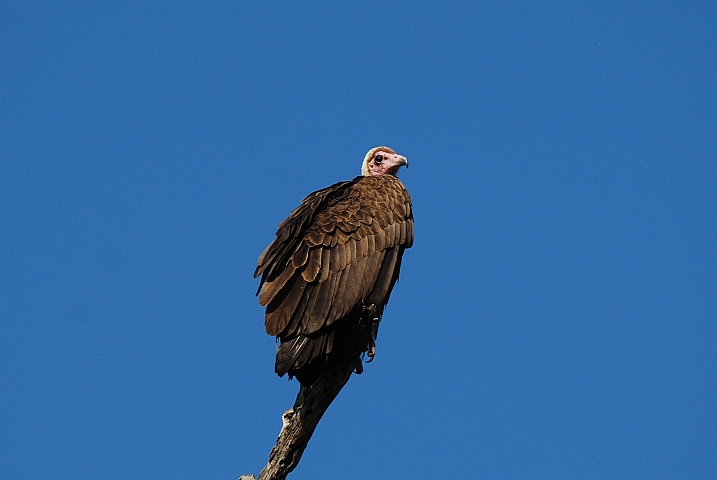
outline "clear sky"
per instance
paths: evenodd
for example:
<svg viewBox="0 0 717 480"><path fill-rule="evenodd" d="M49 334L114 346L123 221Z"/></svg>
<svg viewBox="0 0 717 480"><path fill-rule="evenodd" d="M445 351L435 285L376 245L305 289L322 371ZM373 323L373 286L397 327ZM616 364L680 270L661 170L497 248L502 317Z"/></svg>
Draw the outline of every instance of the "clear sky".
<svg viewBox="0 0 717 480"><path fill-rule="evenodd" d="M299 386L273 374L274 339L265 334L252 270L278 225L307 193L359 174L361 158L370 147L388 145L411 160L401 177L414 199L416 238L382 322L375 361L351 379L320 424L293 478L612 479L717 479L717 2L688 2L214 2L3 2L0 12L0 479L233 479L262 469Z"/></svg>

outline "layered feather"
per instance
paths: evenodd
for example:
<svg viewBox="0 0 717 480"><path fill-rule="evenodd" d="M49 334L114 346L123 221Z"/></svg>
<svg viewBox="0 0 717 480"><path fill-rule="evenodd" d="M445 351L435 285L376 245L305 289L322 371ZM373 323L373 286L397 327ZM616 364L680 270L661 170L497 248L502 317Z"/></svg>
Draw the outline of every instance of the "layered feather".
<svg viewBox="0 0 717 480"><path fill-rule="evenodd" d="M357 177L350 182L341 182L309 195L278 228L276 238L260 256L255 276L261 276L259 302L266 307L265 327L268 334L278 336L282 342L277 357L277 374L295 373L331 352L334 347L333 323L343 319L358 306L374 304L382 311L398 276L403 251L413 243L413 219L410 196L399 180L391 175Z"/></svg>

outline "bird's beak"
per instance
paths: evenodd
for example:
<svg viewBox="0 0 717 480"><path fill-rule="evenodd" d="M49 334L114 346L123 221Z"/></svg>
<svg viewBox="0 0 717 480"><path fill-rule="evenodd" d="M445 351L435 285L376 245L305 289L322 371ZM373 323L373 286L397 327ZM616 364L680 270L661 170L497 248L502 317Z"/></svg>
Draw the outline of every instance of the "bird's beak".
<svg viewBox="0 0 717 480"><path fill-rule="evenodd" d="M396 167L399 168L400 166L404 166L408 169L408 162L407 158L401 155L395 154L396 155L392 155L391 164L392 167Z"/></svg>
<svg viewBox="0 0 717 480"><path fill-rule="evenodd" d="M388 173L392 175L396 175L398 170L402 166L408 167L408 162L406 157L396 154L385 154L385 160L383 164L386 173Z"/></svg>

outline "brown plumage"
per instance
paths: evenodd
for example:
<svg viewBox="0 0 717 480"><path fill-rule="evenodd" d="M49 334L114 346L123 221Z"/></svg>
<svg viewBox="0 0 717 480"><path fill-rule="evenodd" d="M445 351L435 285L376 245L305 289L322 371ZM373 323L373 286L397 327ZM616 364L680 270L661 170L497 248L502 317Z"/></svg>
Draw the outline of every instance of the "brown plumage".
<svg viewBox="0 0 717 480"><path fill-rule="evenodd" d="M307 387L315 383L331 354L357 363L357 370L361 369L359 355L365 351L373 359L375 338L383 311L399 273L403 252L413 244L413 218L410 195L395 175L400 166L407 165L406 159L387 147L376 147L368 152L362 166L362 175L350 181L340 182L311 194L279 225L275 239L260 256L254 277L260 276L259 305L266 306L265 327L269 335L277 336L281 343L277 352L275 371L282 377L286 372Z"/></svg>

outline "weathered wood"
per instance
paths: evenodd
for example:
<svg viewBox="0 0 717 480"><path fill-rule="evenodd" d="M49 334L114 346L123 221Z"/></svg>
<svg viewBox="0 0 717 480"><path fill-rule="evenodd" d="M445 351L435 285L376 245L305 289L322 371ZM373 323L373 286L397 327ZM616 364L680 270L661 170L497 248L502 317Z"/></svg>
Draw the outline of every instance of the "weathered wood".
<svg viewBox="0 0 717 480"><path fill-rule="evenodd" d="M347 361L345 357L341 359L334 358L328 362L327 367L312 387L301 386L295 402L294 406L282 415L283 426L277 439L276 445L272 448L267 464L261 472L258 480L285 480L287 476L298 464L317 425L330 405L347 382L354 371L362 372L361 358L356 354L354 358ZM254 480L254 475L243 475L239 480Z"/></svg>
<svg viewBox="0 0 717 480"><path fill-rule="evenodd" d="M357 355L354 362L338 361L329 362L328 367L313 386L309 388L301 386L295 405L282 416L283 426L276 443L270 454L268 463L260 474L259 480L284 480L287 476L297 465L317 425L332 402L348 381L351 375L360 363L360 359Z"/></svg>

